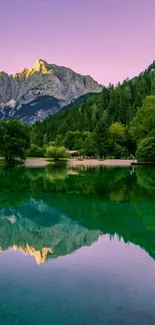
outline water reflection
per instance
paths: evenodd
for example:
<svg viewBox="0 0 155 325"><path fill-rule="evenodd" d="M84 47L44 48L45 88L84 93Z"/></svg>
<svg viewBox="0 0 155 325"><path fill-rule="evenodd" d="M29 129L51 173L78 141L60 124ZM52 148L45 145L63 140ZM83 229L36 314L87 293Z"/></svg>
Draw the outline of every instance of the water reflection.
<svg viewBox="0 0 155 325"><path fill-rule="evenodd" d="M155 172L154 168L105 168L101 167L88 169L80 168L69 169L66 165L59 164L37 169L21 168L10 171L0 170L0 248L2 252L11 247L15 250L19 250L27 254L33 255L37 263L44 263L47 259L70 254L74 251L84 246L89 246L98 239L101 234L109 234L111 238L116 234L127 243L131 242L139 246L143 249L153 258L155 258L155 204L154 200L155 178Z"/></svg>
<svg viewBox="0 0 155 325"><path fill-rule="evenodd" d="M97 230L89 230L79 225L79 224L63 215L60 211L47 205L42 201L37 201L31 198L27 203L15 209L5 209L1 210L0 227L0 251L2 252L7 249L11 248L33 256L38 264L42 264L49 258L61 256L69 254L83 246L88 246L98 239L101 232ZM43 218L44 227L36 223L32 220L34 215L39 216L39 220ZM45 227L45 220L48 219L48 225Z"/></svg>

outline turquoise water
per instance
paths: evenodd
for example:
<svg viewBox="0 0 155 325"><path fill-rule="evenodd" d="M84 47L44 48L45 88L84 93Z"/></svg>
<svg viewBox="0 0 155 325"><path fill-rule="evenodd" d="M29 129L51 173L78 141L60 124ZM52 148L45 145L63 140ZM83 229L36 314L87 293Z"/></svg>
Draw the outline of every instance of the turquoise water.
<svg viewBox="0 0 155 325"><path fill-rule="evenodd" d="M117 325L126 325L155 324L155 167L119 168L68 168L64 165L57 165L44 168L19 168L9 171L0 169L0 325L28 324L47 325L55 324L62 325L96 325L100 324Z"/></svg>

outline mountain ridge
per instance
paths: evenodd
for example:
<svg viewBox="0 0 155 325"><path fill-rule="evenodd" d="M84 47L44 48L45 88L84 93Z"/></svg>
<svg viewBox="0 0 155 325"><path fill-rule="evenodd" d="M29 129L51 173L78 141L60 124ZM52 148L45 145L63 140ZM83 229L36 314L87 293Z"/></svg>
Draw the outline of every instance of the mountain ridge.
<svg viewBox="0 0 155 325"><path fill-rule="evenodd" d="M62 137L70 131L74 132L78 131L82 132L87 131L91 132L93 138L93 133L98 128L100 123L104 124L104 120L107 128L112 124L118 122L129 128L131 122L136 115L143 102L147 96L155 96L155 59L146 69L137 76L131 79L127 79L122 83L118 83L115 87L112 83L107 87L103 87L103 90L99 93L95 94L93 97L88 95L82 102L78 104L74 103L69 105L69 109L62 109L59 114L52 115L39 125L34 125L32 132L33 143L39 146L43 146L43 139L45 133L46 135L47 143L56 139L57 135ZM134 152L135 154L136 147L132 139L129 140L130 144L128 148L129 152ZM116 154L112 155L113 147L111 147L109 153L114 158ZM107 137L106 139L107 143L109 140ZM77 149L81 149L78 145ZM124 153L122 157L125 155L129 155ZM119 152L118 154L120 158Z"/></svg>
<svg viewBox="0 0 155 325"><path fill-rule="evenodd" d="M56 112L76 99L89 93L97 93L102 90L103 86L99 84L89 75L85 76L75 72L71 69L63 66L59 66L55 64L50 64L39 58L32 68L25 68L20 72L10 75L3 71L0 72L0 117L10 118L12 116L17 116L19 119L23 120L19 114L25 109L24 105L29 105L31 109L31 103L42 96L49 96L59 102ZM54 112L56 107L51 104L50 110L46 109L46 105L44 106L43 111L39 108L34 114L33 109L31 120L25 116L24 121L29 123L33 123L37 120L43 120Z"/></svg>
<svg viewBox="0 0 155 325"><path fill-rule="evenodd" d="M88 247L98 239L101 234L100 230L90 230L80 225L66 216L61 214L58 209L53 209L49 206L43 203L42 201L30 200L25 208L33 209L35 211L40 208L43 208L42 213L49 213L51 224L48 226L41 226L37 223L34 223L31 219L25 218L22 214L21 209L20 213L15 209L10 208L5 210L5 209L0 210L0 253L10 248L15 251L19 251L27 255L30 255L34 257L37 264L42 264L46 262L48 258L55 258L71 254L82 247L86 246ZM59 215L59 220L52 224L52 220Z"/></svg>

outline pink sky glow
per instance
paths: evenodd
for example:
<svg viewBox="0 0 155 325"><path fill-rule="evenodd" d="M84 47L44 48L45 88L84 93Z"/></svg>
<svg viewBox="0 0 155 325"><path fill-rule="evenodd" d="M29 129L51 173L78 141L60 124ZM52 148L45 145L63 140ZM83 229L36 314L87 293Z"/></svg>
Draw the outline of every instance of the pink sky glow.
<svg viewBox="0 0 155 325"><path fill-rule="evenodd" d="M0 52L0 70L10 73L14 73L20 71L25 67L33 66L38 58L40 58L48 62L66 66L71 68L77 72L90 75L99 82L106 85L110 82L114 83L139 74L155 59L155 44L154 40L155 28L155 21L154 17L155 9L155 0L51 0L6 0L0 2L0 37L1 41Z"/></svg>

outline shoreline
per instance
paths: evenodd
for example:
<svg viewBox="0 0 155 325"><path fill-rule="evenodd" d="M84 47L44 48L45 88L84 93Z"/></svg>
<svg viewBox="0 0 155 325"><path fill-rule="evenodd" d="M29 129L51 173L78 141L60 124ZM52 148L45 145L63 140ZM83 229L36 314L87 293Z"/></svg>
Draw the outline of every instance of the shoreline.
<svg viewBox="0 0 155 325"><path fill-rule="evenodd" d="M113 166L131 166L132 162L132 160L118 159L108 159L104 160L90 159L85 159L80 161L80 160L75 159L71 159L69 160L68 161L68 165L72 167L81 166L95 167L96 166L110 166L108 167Z"/></svg>
<svg viewBox="0 0 155 325"><path fill-rule="evenodd" d="M25 166L28 167L44 167L52 163L52 164L55 162L51 161L47 161L46 158L35 158L31 157L33 158L27 158L25 162Z"/></svg>
<svg viewBox="0 0 155 325"><path fill-rule="evenodd" d="M78 160L73 158L66 161L67 165L71 167L84 166L88 167L103 166L118 166L123 167L127 166L127 167L131 166L133 162L132 160L118 159L110 159L104 160L90 159ZM46 158L27 158L25 164L26 167L44 167L50 164L54 164L55 162L51 160L51 161L46 160Z"/></svg>

